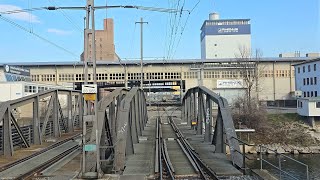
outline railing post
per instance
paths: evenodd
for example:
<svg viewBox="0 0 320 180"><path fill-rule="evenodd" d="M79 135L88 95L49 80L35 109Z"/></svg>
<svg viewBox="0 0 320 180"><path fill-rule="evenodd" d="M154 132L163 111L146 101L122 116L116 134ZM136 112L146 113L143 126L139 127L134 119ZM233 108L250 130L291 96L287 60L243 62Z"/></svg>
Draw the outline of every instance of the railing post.
<svg viewBox="0 0 320 180"><path fill-rule="evenodd" d="M186 99L187 98L186 102L187 100L186 105L186 107L187 111L186 109L187 121L187 125L190 126L191 124L191 97L190 93L185 94L187 95Z"/></svg>
<svg viewBox="0 0 320 180"><path fill-rule="evenodd" d="M70 91L67 96L67 101L68 117L67 125L68 127L68 131L66 132L72 132L74 131L73 127L72 116L72 92Z"/></svg>
<svg viewBox="0 0 320 180"><path fill-rule="evenodd" d="M81 93L79 93L78 98L79 104L78 102L78 107L79 121L79 127L82 128L83 126L83 118L84 110L83 101L83 97Z"/></svg>
<svg viewBox="0 0 320 180"><path fill-rule="evenodd" d="M197 109L196 107L197 111L196 115L197 119L197 126L196 124L197 128L197 135L201 135L202 134L201 131L201 126L202 120L201 122L202 117L201 110L202 103L201 99L202 101L201 97L202 93L201 95L200 91L198 91L198 98L197 98L198 100L197 105Z"/></svg>
<svg viewBox="0 0 320 180"><path fill-rule="evenodd" d="M260 153L260 170L264 169L263 168L262 154L262 147L263 146L259 145Z"/></svg>
<svg viewBox="0 0 320 180"><path fill-rule="evenodd" d="M37 95L34 99L33 104L33 124L32 122L33 126L33 136L34 144L38 144L37 145L41 144L40 126L39 109L39 98Z"/></svg>
<svg viewBox="0 0 320 180"><path fill-rule="evenodd" d="M207 142L211 142L211 126L212 122L211 124L212 118L212 103L210 98L209 95L206 95L206 113L205 130L205 134L204 141Z"/></svg>
<svg viewBox="0 0 320 180"><path fill-rule="evenodd" d="M280 172L280 178L279 179L281 180L282 173L281 164L281 155L280 154L276 154L278 155L278 159Z"/></svg>
<svg viewBox="0 0 320 180"><path fill-rule="evenodd" d="M9 106L6 111L4 115L2 130L2 149L3 147L4 156L13 156L13 147L12 136L11 119L11 110L10 106Z"/></svg>
<svg viewBox="0 0 320 180"><path fill-rule="evenodd" d="M59 137L60 135L60 126L58 112L59 114L58 108L59 104L58 106L58 91L55 91L52 97L54 98L53 101L53 117L52 115L53 121L53 136L55 137Z"/></svg>
<svg viewBox="0 0 320 180"><path fill-rule="evenodd" d="M31 136L31 126L29 124L28 128L28 132L29 140L29 144L33 143L31 141L32 134Z"/></svg>
<svg viewBox="0 0 320 180"><path fill-rule="evenodd" d="M243 158L243 174L246 175L246 171L245 158L246 158L245 153L245 145L243 142L242 144Z"/></svg>

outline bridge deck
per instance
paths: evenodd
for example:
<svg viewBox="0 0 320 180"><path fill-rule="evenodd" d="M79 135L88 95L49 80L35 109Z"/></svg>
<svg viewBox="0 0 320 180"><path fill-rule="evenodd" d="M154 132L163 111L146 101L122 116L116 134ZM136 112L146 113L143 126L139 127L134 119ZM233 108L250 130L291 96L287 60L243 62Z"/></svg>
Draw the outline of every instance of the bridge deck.
<svg viewBox="0 0 320 180"><path fill-rule="evenodd" d="M129 156L127 160L126 161L126 167L123 173L123 175L143 175L147 176L152 175L154 174L155 148L155 138L156 122L154 119L150 119L142 133L142 137L139 137L140 141L136 144L134 144L135 154Z"/></svg>
<svg viewBox="0 0 320 180"><path fill-rule="evenodd" d="M178 123L177 124L179 128L188 140L188 141L195 150L199 155L202 160L219 176L241 176L242 174L238 169L233 166L231 162L224 153L214 153L215 147L215 146L210 143L203 142L204 138L203 135L196 135L196 132L190 128L191 127L184 124Z"/></svg>

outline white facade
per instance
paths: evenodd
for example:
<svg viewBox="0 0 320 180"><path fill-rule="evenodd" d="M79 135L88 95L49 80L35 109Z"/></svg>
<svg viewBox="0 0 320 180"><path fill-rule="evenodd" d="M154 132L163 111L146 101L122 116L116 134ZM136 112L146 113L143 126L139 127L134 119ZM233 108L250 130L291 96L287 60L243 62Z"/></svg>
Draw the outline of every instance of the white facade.
<svg viewBox="0 0 320 180"><path fill-rule="evenodd" d="M295 79L296 89L297 91L301 91L301 98L298 99L298 114L304 116L320 116L320 79L320 60L319 58L317 59L311 60L295 65Z"/></svg>
<svg viewBox="0 0 320 180"><path fill-rule="evenodd" d="M216 19L214 20L206 20L203 24L201 30L201 59L205 59L228 58L235 58L238 53L239 55L239 49L244 48L251 52L251 29L249 19L230 19L220 20Z"/></svg>
<svg viewBox="0 0 320 180"><path fill-rule="evenodd" d="M302 116L320 116L320 98L309 98L303 99L305 98L300 98L297 103L298 107L297 109L297 113Z"/></svg>
<svg viewBox="0 0 320 180"><path fill-rule="evenodd" d="M225 58L235 58L238 53L239 55L239 48L241 47L245 47L249 49L250 51L251 47L251 35L220 35L218 36L207 36L203 39L201 51L203 51L204 52L201 57L203 59Z"/></svg>
<svg viewBox="0 0 320 180"><path fill-rule="evenodd" d="M0 84L0 94L1 94L0 98L0 102L2 102L16 99L30 95L47 90L52 89L57 89L55 88L62 89L67 89L60 86L44 84L41 84L29 82L3 82L1 83Z"/></svg>

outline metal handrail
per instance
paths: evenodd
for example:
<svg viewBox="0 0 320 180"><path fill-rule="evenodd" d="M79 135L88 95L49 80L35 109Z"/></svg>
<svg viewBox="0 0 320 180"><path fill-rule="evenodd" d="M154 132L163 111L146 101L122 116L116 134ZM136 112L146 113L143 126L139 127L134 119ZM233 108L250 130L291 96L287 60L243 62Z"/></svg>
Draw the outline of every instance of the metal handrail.
<svg viewBox="0 0 320 180"><path fill-rule="evenodd" d="M297 160L283 154L279 153L276 151L272 149L262 145L259 145L260 153L260 169L263 169L263 163L261 162L265 161L264 162L268 161L264 159L262 157L262 148L269 150L273 152L277 155L279 155L278 157L279 165L279 169L277 168L280 172L280 180L281 178L281 172L283 172L287 174L288 174L287 172L282 170L281 167L281 157L284 157L289 159L301 165L305 166L306 170L306 179L309 180L309 169L308 165ZM270 164L270 162L267 163Z"/></svg>
<svg viewBox="0 0 320 180"><path fill-rule="evenodd" d="M274 165L268 161L264 159L260 159L265 162L274 168L280 171L281 172L286 174L292 178L299 180L299 179L295 177L289 173Z"/></svg>
<svg viewBox="0 0 320 180"><path fill-rule="evenodd" d="M260 168L262 171L263 167L263 163L261 162L265 162L270 165L276 169L280 171L280 180L281 178L281 173L284 173L289 176L295 179L298 179L291 174L287 172L282 169L281 168L281 157L284 157L289 159L293 161L306 167L306 179L309 180L309 170L308 165L290 157L281 153L279 153L276 151L266 146L259 144L260 154ZM279 161L279 167L276 166L265 159L263 159L262 154L262 148L269 150L275 153L276 156L277 154ZM243 145L252 146L258 146L256 145L248 144L248 143L238 138L234 137L231 138L236 139L236 140L242 143L243 147L243 153L240 152L236 150L235 151L241 154L243 154L244 160L245 158L245 146ZM243 162L245 168L245 159ZM226 144L228 145L227 142Z"/></svg>

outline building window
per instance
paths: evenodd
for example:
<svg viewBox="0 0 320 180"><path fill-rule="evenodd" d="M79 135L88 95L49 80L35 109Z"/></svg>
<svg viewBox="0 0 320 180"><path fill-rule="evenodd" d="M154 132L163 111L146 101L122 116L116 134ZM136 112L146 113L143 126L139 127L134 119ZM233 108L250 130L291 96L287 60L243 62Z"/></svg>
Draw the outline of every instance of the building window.
<svg viewBox="0 0 320 180"><path fill-rule="evenodd" d="M307 78L307 85L309 85L309 78Z"/></svg>
<svg viewBox="0 0 320 180"><path fill-rule="evenodd" d="M311 68L309 64L308 66L308 72L312 71L311 70Z"/></svg>
<svg viewBox="0 0 320 180"><path fill-rule="evenodd" d="M317 91L315 91L314 95L315 93L315 97L317 97Z"/></svg>
<svg viewBox="0 0 320 180"><path fill-rule="evenodd" d="M307 97L310 97L310 92L308 91L307 93Z"/></svg>
<svg viewBox="0 0 320 180"><path fill-rule="evenodd" d="M303 74L305 71L305 66L303 66Z"/></svg>
<svg viewBox="0 0 320 180"><path fill-rule="evenodd" d="M306 92L304 92L304 97L306 97Z"/></svg>
<svg viewBox="0 0 320 180"><path fill-rule="evenodd" d="M310 80L310 84L313 85L313 78L311 76Z"/></svg>
<svg viewBox="0 0 320 180"><path fill-rule="evenodd" d="M298 101L298 107L301 108L302 108L302 101Z"/></svg>
<svg viewBox="0 0 320 180"><path fill-rule="evenodd" d="M303 85L306 85L306 81L304 77L303 80Z"/></svg>
<svg viewBox="0 0 320 180"><path fill-rule="evenodd" d="M300 67L298 67L298 73L300 73Z"/></svg>
<svg viewBox="0 0 320 180"><path fill-rule="evenodd" d="M317 77L314 77L314 85L317 85Z"/></svg>
<svg viewBox="0 0 320 180"><path fill-rule="evenodd" d="M313 97L313 91L311 91L310 97Z"/></svg>
<svg viewBox="0 0 320 180"><path fill-rule="evenodd" d="M316 108L320 108L320 102L316 102Z"/></svg>
<svg viewBox="0 0 320 180"><path fill-rule="evenodd" d="M316 71L316 64L314 64L314 71Z"/></svg>

